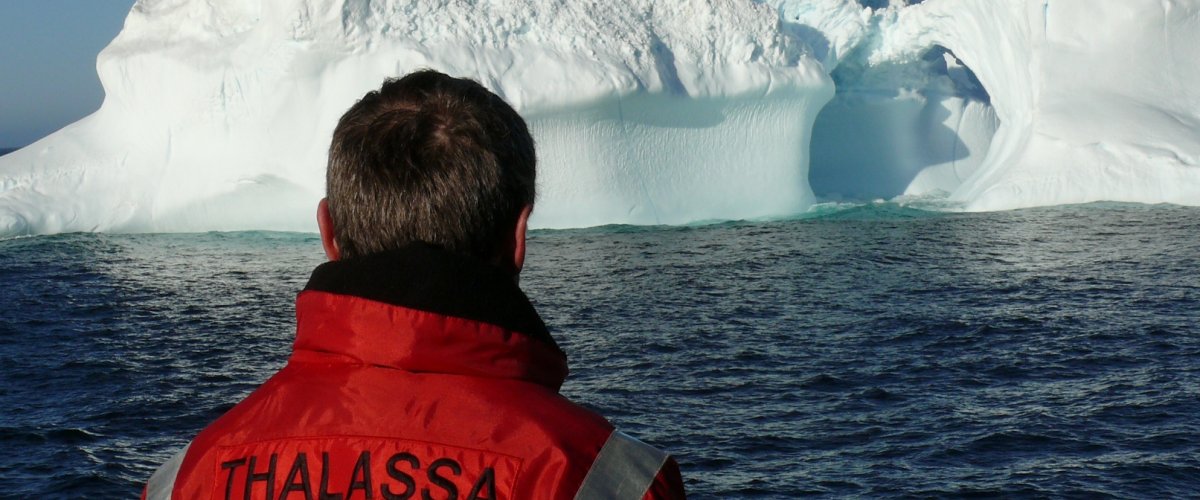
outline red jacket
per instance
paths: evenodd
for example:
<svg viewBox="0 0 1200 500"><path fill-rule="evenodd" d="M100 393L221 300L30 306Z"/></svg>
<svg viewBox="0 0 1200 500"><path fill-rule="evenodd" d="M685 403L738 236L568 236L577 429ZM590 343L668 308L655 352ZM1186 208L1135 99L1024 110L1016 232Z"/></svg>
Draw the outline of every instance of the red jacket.
<svg viewBox="0 0 1200 500"><path fill-rule="evenodd" d="M254 498L324 500L379 499L448 499L682 498L684 493L677 465L669 456L614 430L604 418L568 401L557 392L567 373L566 358L510 275L422 244L396 252L320 265L297 301L298 330L293 354L284 368L202 432L185 449L153 475L142 498L211 499Z"/></svg>

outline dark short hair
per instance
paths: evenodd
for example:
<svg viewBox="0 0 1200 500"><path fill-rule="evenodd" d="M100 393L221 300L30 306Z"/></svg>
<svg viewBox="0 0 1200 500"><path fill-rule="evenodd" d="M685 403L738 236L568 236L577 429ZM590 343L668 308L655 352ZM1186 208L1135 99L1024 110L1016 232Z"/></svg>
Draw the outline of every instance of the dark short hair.
<svg viewBox="0 0 1200 500"><path fill-rule="evenodd" d="M451 77L433 70L421 70L397 79L387 79L379 90L369 92L342 116L334 132L328 160L327 197L337 243L343 258L352 258L393 249L415 242L432 243L451 251L489 261L498 257L506 236L510 239L521 210L534 202L536 161L534 142L523 119L506 102L473 80Z"/></svg>

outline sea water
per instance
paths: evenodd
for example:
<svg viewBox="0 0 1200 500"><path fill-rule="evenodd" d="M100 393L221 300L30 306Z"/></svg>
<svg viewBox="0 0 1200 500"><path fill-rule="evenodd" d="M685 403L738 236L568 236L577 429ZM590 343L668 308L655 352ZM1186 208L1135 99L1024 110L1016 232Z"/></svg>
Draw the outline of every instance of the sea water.
<svg viewBox="0 0 1200 500"><path fill-rule="evenodd" d="M610 417L620 428L676 455L692 498L789 497L812 494L878 497L983 495L1165 498L1200 495L1200 209L1169 206L1089 205L989 213L933 213L886 203L837 206L795 220L727 223L692 227L613 227L532 233L522 284L571 359L564 394ZM150 235L76 234L0 240L0 496L134 497L156 466L286 362L293 333L293 298L321 257L319 241L309 234L252 232Z"/></svg>

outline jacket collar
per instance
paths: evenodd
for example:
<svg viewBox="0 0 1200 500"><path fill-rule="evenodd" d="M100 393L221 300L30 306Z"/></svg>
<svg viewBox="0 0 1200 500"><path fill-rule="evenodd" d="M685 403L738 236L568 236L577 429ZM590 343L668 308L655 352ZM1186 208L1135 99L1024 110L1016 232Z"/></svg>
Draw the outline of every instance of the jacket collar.
<svg viewBox="0 0 1200 500"><path fill-rule="evenodd" d="M495 267L424 244L414 244L398 250L318 265L297 301L298 330L293 360L333 355L366 364L420 372L446 373L527 380L558 389L567 374L566 356L557 345L524 293L520 290L512 276Z"/></svg>

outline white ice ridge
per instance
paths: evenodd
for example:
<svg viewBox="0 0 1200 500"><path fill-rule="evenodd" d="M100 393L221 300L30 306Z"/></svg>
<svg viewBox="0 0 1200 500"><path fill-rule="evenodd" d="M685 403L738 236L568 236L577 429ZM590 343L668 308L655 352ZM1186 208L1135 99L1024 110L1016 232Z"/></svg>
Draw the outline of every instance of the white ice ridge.
<svg viewBox="0 0 1200 500"><path fill-rule="evenodd" d="M82 231L312 230L314 205L323 191L324 156L336 118L361 95L389 78L424 66L476 79L509 100L530 122L539 146L540 192L534 227L577 227L611 223L666 224L785 215L802 211L814 201L813 190L892 196L944 192L967 209L982 210L1103 200L1200 204L1200 0L590 0L138 0L119 36L99 55L98 68L107 98L98 112L0 160L0 235Z"/></svg>
<svg viewBox="0 0 1200 500"><path fill-rule="evenodd" d="M813 117L833 93L832 82L806 45L784 29L774 9L742 0L594 0L590 1L522 0L138 0L118 37L99 55L98 70L107 95L100 111L22 150L0 158L0 235L78 231L313 230L314 206L324 190L324 164L331 131L341 113L384 79L424 67L478 80L514 105L529 121L539 147L540 185L534 227L574 227L609 223L672 224L705 219L758 217L801 211L813 200L806 178L807 144Z"/></svg>

